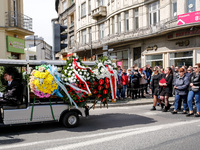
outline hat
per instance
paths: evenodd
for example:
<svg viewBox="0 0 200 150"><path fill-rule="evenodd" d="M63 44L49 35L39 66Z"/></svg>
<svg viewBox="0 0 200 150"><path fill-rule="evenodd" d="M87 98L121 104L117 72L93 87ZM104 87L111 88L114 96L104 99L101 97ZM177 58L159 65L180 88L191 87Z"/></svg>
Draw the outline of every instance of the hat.
<svg viewBox="0 0 200 150"><path fill-rule="evenodd" d="M140 67L139 71L143 71L142 67L141 69Z"/></svg>

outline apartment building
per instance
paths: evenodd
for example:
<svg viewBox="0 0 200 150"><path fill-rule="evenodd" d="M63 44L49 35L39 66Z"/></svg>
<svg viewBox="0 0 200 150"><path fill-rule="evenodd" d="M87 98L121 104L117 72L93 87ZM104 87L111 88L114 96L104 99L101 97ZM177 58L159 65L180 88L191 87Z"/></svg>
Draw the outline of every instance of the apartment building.
<svg viewBox="0 0 200 150"><path fill-rule="evenodd" d="M98 57L105 55L109 55L116 59L116 63L126 69L130 67L134 64L136 64L141 67L147 64L154 66L159 65L165 67L176 65L180 66L183 65L193 65L198 62L200 62L200 41L199 43L200 35L200 16L198 16L200 9L200 0L76 0L76 37L74 41L77 48L76 51L80 58L90 59L95 56ZM184 14L188 15L188 13L195 13L198 17L195 18L197 22L182 23L181 25L177 20L177 16Z"/></svg>
<svg viewBox="0 0 200 150"><path fill-rule="evenodd" d="M37 35L30 35L32 36L27 36L25 39L25 47L26 59L33 60L52 60L52 46L51 46L47 43L44 41L44 38L36 36Z"/></svg>
<svg viewBox="0 0 200 150"><path fill-rule="evenodd" d="M9 58L18 59L25 59L25 51L24 53L25 43L24 38L25 36L34 34L34 32L32 32L32 18L29 17L23 14L23 0L1 0L0 3L0 50L1 56L0 54L0 59L5 59Z"/></svg>
<svg viewBox="0 0 200 150"><path fill-rule="evenodd" d="M75 9L75 0L55 0L55 7L58 14L58 18L52 20L56 23L59 23L68 27L66 31L67 35L68 33L68 39L64 42L68 44L68 47L64 49L59 53L55 56L59 57L59 59L61 59L65 60L68 56L72 54L76 48L76 40L75 42L76 36L76 25L75 20L76 16Z"/></svg>

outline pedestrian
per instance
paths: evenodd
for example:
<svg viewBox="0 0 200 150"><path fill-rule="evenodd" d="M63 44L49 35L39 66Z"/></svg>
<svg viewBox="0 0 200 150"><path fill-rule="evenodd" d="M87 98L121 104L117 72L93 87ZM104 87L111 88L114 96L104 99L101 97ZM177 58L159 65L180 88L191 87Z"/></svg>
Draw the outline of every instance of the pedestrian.
<svg viewBox="0 0 200 150"><path fill-rule="evenodd" d="M148 94L148 90L147 89L150 82L150 79L151 75L148 70L146 66L144 67L143 68L143 74L145 74L146 78L145 79L147 83L146 84L144 89L145 89L146 94Z"/></svg>
<svg viewBox="0 0 200 150"><path fill-rule="evenodd" d="M131 96L131 90L132 92L131 87L131 77L133 72L132 72L130 67L127 71L128 80L127 91L127 97L130 98Z"/></svg>
<svg viewBox="0 0 200 150"><path fill-rule="evenodd" d="M175 100L174 111L173 109L172 114L177 114L177 110L179 105L179 101L181 101L182 99L183 103L183 114L186 114L187 102L187 96L189 84L189 79L185 74L185 72L183 68L180 68L179 71L179 75L175 77L173 78L175 78L173 84L175 91Z"/></svg>
<svg viewBox="0 0 200 150"><path fill-rule="evenodd" d="M140 81L140 85L139 98L141 93L141 97L144 98L145 98L144 93L145 88L146 90L147 81L147 77L145 73L144 73L142 68L140 68L139 71L140 77L141 75Z"/></svg>
<svg viewBox="0 0 200 150"><path fill-rule="evenodd" d="M133 75L132 73L131 79L131 83L132 95L132 99L137 99L138 89L140 85L140 77L141 77L139 73L138 74L138 69L136 66Z"/></svg>
<svg viewBox="0 0 200 150"><path fill-rule="evenodd" d="M189 113L185 116L189 116L194 115L193 110L193 104L192 102L194 97L195 97L196 107L197 113L196 111L195 117L200 117L200 71L199 73L200 69L200 62L199 64L195 64L194 68L193 66L194 71L192 75L191 76L189 90L188 96L188 100L187 103L188 101Z"/></svg>
<svg viewBox="0 0 200 150"><path fill-rule="evenodd" d="M173 77L173 72L171 68L172 67L167 67L165 71L165 75L164 73L161 78L163 78L159 81L159 85L161 89L160 98L161 100L165 102L165 109L163 109L163 112L167 112L170 109L171 105L170 106L169 101L168 99L170 95L171 91L172 93L172 87L171 89L172 85ZM162 81L164 82L161 82Z"/></svg>
<svg viewBox="0 0 200 150"><path fill-rule="evenodd" d="M159 83L159 82L161 78L161 76L160 69L158 67L154 67L152 76L151 87L152 92L153 96L153 108L152 106L151 110L156 110L156 106L157 102L161 105L162 109L164 107L164 103L163 105L159 99L158 98L159 93L160 95L159 90L160 92Z"/></svg>
<svg viewBox="0 0 200 150"><path fill-rule="evenodd" d="M128 83L128 79L126 71L126 69L123 69L122 74L121 81L122 87L123 85L122 90L122 98L125 99L125 94L127 87Z"/></svg>
<svg viewBox="0 0 200 150"><path fill-rule="evenodd" d="M119 101L121 97L121 95L122 86L121 81L122 71L121 66L117 66L117 78L118 76L117 85L117 95Z"/></svg>

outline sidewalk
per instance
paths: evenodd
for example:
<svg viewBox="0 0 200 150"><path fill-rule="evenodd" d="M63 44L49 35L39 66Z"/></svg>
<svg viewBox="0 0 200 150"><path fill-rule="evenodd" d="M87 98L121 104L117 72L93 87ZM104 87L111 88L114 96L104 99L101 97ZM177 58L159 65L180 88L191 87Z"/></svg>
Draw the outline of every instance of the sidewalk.
<svg viewBox="0 0 200 150"><path fill-rule="evenodd" d="M111 102L111 99L108 103L108 107L120 107L127 106L142 105L153 104L153 98L148 94L144 96L146 96L146 98L142 98L134 99L134 100L131 98L127 98L123 100L122 99L120 100L116 100L116 103ZM169 101L172 105L174 101L174 97L169 97ZM96 102L98 103L95 106L95 108L100 108L100 102ZM92 100L91 102L87 103L90 108L93 104ZM102 108L104 107L102 104Z"/></svg>

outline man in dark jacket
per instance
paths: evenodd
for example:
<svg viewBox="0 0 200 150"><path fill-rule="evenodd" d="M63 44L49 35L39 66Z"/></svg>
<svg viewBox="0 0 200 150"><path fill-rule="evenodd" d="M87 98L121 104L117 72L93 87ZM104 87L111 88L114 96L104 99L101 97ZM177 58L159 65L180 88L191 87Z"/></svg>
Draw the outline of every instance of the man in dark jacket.
<svg viewBox="0 0 200 150"><path fill-rule="evenodd" d="M3 99L0 99L0 104L11 105L17 105L20 100L20 94L21 96L20 87L20 83L16 80L15 79L15 75L16 77L15 71L12 70L14 69L7 69L4 73L4 78L8 83L8 84L4 93L3 94Z"/></svg>

